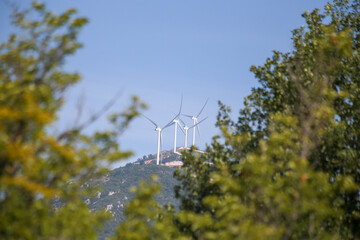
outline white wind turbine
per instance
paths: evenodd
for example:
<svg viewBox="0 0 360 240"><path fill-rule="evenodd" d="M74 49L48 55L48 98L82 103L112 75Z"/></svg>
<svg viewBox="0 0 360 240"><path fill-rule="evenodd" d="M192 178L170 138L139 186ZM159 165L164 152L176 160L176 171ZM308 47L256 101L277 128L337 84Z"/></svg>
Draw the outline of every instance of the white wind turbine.
<svg viewBox="0 0 360 240"><path fill-rule="evenodd" d="M167 124L163 127L161 128L152 120L144 115L143 116L147 119L148 119L151 123L155 125L155 131L159 132L158 133L158 137L157 152L157 163L155 164L159 165L160 157L160 144L161 146L161 151L162 149L162 131L166 128L172 125L172 121Z"/></svg>
<svg viewBox="0 0 360 240"><path fill-rule="evenodd" d="M182 131L183 131L179 122L179 117L181 113L182 107L183 96L181 96L181 101L180 108L178 113L174 119L172 121L174 125L174 153L176 153L176 149L177 133L177 127L179 126Z"/></svg>
<svg viewBox="0 0 360 240"><path fill-rule="evenodd" d="M207 116L206 118L205 118L193 125L194 126L188 127L179 117L179 119L184 126L185 127L181 127L180 123L179 125L181 130L184 132L185 136L185 141L184 148L187 148L188 140L188 131L189 129L197 127L197 126L208 118ZM185 129L185 133L184 131Z"/></svg>
<svg viewBox="0 0 360 240"><path fill-rule="evenodd" d="M195 134L196 132L195 125L198 131L199 136L200 138L200 130L198 125L200 122L199 123L198 118L204 109L209 99L208 98L198 114L195 116L188 115L184 114L183 115L192 119L193 120L193 124L195 124L191 127L195 127L193 129L193 140L192 145L195 145Z"/></svg>

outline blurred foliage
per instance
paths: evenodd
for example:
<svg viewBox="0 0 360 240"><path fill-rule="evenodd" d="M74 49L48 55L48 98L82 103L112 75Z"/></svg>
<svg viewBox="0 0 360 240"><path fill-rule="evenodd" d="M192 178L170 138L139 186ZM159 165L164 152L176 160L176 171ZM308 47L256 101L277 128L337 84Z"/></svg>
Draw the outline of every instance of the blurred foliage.
<svg viewBox="0 0 360 240"><path fill-rule="evenodd" d="M80 74L65 72L62 68L67 56L74 54L81 45L77 40L78 33L88 21L84 18L76 17L76 10L70 9L58 15L47 10L43 4L34 2L29 10L15 11L12 17L14 25L19 28L18 34L12 34L7 42L0 44L0 239L96 239L98 230L110 216L103 211L91 213L82 199L94 191L80 187L89 179L102 175L107 171L104 165L129 156L132 152L120 152L117 138L133 118L138 115L138 109L145 106L135 97L131 106L123 112L112 115L110 119L112 126L109 130L88 135L83 134L82 130L96 120L98 116L93 117L85 123L74 127L57 135L51 134L54 123L58 118L58 113L65 100L64 95L68 89L80 80ZM62 203L60 207L55 207L54 202L55 198Z"/></svg>
<svg viewBox="0 0 360 240"><path fill-rule="evenodd" d="M293 51L288 53L275 52L262 66L252 66L251 70L259 80L261 87L254 88L251 94L245 98L244 106L240 111L237 121L231 120L229 107L221 103L217 124L222 133L222 137L215 137L206 154L197 156L191 151L183 155L184 166L173 174L181 183L174 190L181 203L179 211L159 207L152 197L157 188L153 185L141 185L136 191L136 197L130 203L127 209L127 220L120 225L116 234L117 239L360 239L360 204L359 193L360 175L359 146L360 132L359 128L360 116L360 43L360 1L335 0L325 6L324 12L318 9L302 14L307 25L293 31ZM160 227L166 222L167 228Z"/></svg>

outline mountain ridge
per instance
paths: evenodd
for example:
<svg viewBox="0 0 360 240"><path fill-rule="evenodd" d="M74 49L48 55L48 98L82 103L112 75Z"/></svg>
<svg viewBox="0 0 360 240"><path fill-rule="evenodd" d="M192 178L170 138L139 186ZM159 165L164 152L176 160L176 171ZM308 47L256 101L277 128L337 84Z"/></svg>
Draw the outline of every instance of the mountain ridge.
<svg viewBox="0 0 360 240"><path fill-rule="evenodd" d="M130 188L138 186L140 180L149 181L152 175L157 175L161 186L162 187L160 192L155 198L159 204L164 205L169 203L175 207L179 207L179 202L175 197L173 187L179 182L173 178L173 174L177 167L181 167L182 163L181 154L165 150L161 152L161 164L156 166L156 154L150 154L137 159L135 162L126 164L125 166L114 169L104 176L98 179L94 179L88 182L85 187L98 187L102 190L96 192L95 196L84 200L91 211L95 211L104 210L112 214L112 218L106 225L103 231L99 235L99 239L102 240L113 234L117 225L125 219L124 212L125 205L132 199L134 195L130 190Z"/></svg>

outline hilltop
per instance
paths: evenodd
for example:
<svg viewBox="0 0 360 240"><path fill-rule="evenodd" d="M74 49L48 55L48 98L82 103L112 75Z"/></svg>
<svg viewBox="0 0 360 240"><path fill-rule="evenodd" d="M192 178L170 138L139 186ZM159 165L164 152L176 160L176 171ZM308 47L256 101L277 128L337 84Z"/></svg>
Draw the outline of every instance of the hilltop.
<svg viewBox="0 0 360 240"><path fill-rule="evenodd" d="M178 147L175 154L173 151L161 151L160 154L160 161L159 165L163 166L174 167L180 167L183 165L181 157L181 152L185 150L185 148L183 147ZM139 158L136 162L130 164L138 165L141 165L146 164L144 165L151 164L156 165L156 163L157 157L155 153L154 155L151 154L147 156L144 155L143 158ZM198 150L194 150L194 153L205 153L204 151Z"/></svg>
<svg viewBox="0 0 360 240"><path fill-rule="evenodd" d="M121 167L113 170L100 179L95 179L88 183L85 187L100 187L101 190L97 192L96 196L85 200L91 210L96 211L104 209L112 214L113 218L109 221L104 230L100 235L98 239L103 239L112 234L119 223L124 220L123 210L126 204L133 196L129 189L134 186L137 186L141 180L148 181L152 175L156 174L159 178L159 182L163 188L160 193L155 199L162 205L169 203L176 207L177 207L179 203L175 198L173 189L177 182L173 177L173 174L177 166L182 166L181 154L174 153L171 151L161 151L161 161L159 166L156 165L156 154L149 154L148 156L144 156L133 163L128 163L125 167Z"/></svg>

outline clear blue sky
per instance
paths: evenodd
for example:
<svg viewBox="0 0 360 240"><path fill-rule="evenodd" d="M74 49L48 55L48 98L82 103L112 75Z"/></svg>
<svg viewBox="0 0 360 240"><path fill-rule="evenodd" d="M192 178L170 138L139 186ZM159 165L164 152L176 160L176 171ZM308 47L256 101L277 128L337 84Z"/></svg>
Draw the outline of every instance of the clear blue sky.
<svg viewBox="0 0 360 240"><path fill-rule="evenodd" d="M109 0L105 1L85 0L46 0L48 8L56 12L62 11L71 7L78 9L79 15L88 17L90 21L81 34L80 39L85 46L74 56L69 58L65 66L66 70L77 71L83 76L83 82L69 92L66 105L61 113L61 119L57 127L59 131L71 126L77 111L75 106L78 99L85 94L85 105L84 118L99 109L120 90L124 91L122 96L109 112L119 111L129 103L129 96L137 95L151 107L144 113L160 125L166 124L178 110L181 94L184 94L183 113L196 115L208 97L209 102L201 117L210 117L200 126L202 141L199 148L204 148L204 143L211 143L211 137L219 133L214 125L218 109L217 102L219 100L232 107L234 120L246 94L250 94L251 88L257 86L257 81L249 70L250 66L263 64L272 54L272 50L291 51L291 30L305 24L301 14L306 10L323 7L327 1L319 0L256 0L252 1L236 0ZM135 160L139 157L156 152L157 137L153 125L143 118L138 118L132 124L130 128L119 140L123 149L131 149L136 154L129 160ZM4 41L9 33L13 31L9 23L10 8L6 5L4 0L0 0L0 41ZM164 149L171 149L173 144L173 128L164 130ZM86 131L106 128L106 118L103 118ZM29 0L11 0L22 7L28 6ZM181 146L184 141L181 134L178 141Z"/></svg>

